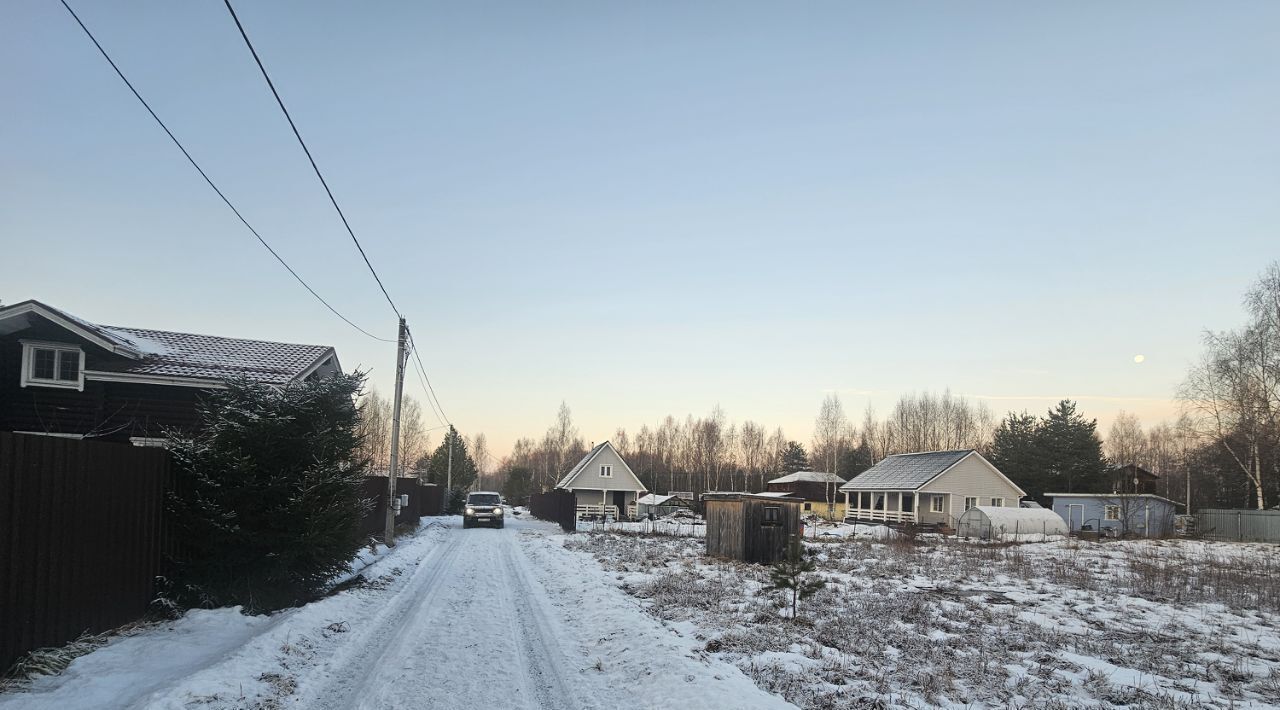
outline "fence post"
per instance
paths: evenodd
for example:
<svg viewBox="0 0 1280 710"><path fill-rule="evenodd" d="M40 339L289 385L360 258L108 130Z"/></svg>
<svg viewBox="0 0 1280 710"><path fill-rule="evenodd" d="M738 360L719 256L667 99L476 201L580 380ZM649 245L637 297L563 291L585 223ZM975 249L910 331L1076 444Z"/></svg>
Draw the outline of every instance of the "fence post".
<svg viewBox="0 0 1280 710"><path fill-rule="evenodd" d="M1237 540L1242 540L1243 538L1241 527L1241 511L1237 510L1236 512L1236 516Z"/></svg>

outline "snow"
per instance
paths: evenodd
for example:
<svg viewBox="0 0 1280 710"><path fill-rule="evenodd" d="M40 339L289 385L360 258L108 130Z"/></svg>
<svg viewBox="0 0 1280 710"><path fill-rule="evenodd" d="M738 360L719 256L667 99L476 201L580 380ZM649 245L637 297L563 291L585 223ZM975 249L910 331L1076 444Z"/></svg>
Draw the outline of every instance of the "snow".
<svg viewBox="0 0 1280 710"><path fill-rule="evenodd" d="M156 340L144 337L136 333L110 327L101 326L102 329L114 337L121 339L130 344L139 352L144 355L169 355L172 351L168 346Z"/></svg>
<svg viewBox="0 0 1280 710"><path fill-rule="evenodd" d="M784 708L792 706L757 686L734 666L710 656L688 626L670 625L646 614L588 554L565 548L566 536L553 524L512 518L505 529L462 530L460 516L433 521L366 566L366 583L308 605L269 616L245 617L233 609L188 612L182 619L119 638L73 662L62 675L37 679L28 691L0 695L0 710L73 710L79 708L303 708L319 710L414 707L593 708L619 707Z"/></svg>
<svg viewBox="0 0 1280 710"><path fill-rule="evenodd" d="M704 558L699 540L601 534L576 537L572 546L591 552L652 615L673 624L685 624L707 641L705 649L801 707L888 707L1255 708L1280 707L1280 555L1280 546L1150 540L1094 543L1069 540L1033 545L972 544L952 539L869 541L855 535L806 541L828 586L801 606L800 620L790 621L776 593L767 591L767 567Z"/></svg>

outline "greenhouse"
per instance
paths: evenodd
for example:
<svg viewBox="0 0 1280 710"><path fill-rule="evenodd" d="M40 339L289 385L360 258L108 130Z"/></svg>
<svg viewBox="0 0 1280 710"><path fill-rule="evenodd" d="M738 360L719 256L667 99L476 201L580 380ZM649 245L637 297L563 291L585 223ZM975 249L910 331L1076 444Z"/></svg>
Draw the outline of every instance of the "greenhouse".
<svg viewBox="0 0 1280 710"><path fill-rule="evenodd" d="M1053 511L1042 508L1025 508L976 506L965 511L958 520L956 533L959 537L1008 542L1038 542L1066 536L1068 531L1065 521Z"/></svg>

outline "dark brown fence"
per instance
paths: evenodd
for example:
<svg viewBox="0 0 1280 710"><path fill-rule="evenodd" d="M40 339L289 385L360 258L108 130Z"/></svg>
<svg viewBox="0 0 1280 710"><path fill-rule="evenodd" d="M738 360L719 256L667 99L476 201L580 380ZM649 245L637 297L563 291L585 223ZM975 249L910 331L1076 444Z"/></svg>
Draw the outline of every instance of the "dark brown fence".
<svg viewBox="0 0 1280 710"><path fill-rule="evenodd" d="M160 569L161 519L164 492L171 479L169 456L161 449L0 432L0 671L22 654L35 648L61 644L87 632L101 632L144 616L153 597L155 578Z"/></svg>
<svg viewBox="0 0 1280 710"><path fill-rule="evenodd" d="M559 489L554 489L546 492L530 495L530 511L533 516L540 519L558 523L567 533L576 530L576 495L570 491Z"/></svg>
<svg viewBox="0 0 1280 710"><path fill-rule="evenodd" d="M388 478L384 477L366 477L364 492L366 498L372 499L373 507L365 516L362 521L360 530L363 535L382 538L385 532L386 508L388 500L387 491ZM397 525L408 524L416 525L419 521L422 513L422 490L416 478L397 478L396 487L396 496L409 495L408 505L402 507L395 520Z"/></svg>
<svg viewBox="0 0 1280 710"><path fill-rule="evenodd" d="M427 484L419 483L419 491L421 495L420 512L421 516L438 516L444 514L444 500L443 493L444 487L434 484Z"/></svg>

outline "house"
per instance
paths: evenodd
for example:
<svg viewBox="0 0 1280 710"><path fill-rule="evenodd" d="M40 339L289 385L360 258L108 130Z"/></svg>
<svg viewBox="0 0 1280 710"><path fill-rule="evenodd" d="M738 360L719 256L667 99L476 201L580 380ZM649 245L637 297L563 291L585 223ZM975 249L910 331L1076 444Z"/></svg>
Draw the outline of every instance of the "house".
<svg viewBox="0 0 1280 710"><path fill-rule="evenodd" d="M579 517L594 516L619 518L621 514L632 518L636 517L636 505L639 498L646 492L645 487L611 444L606 441L594 447L556 484L555 488L573 492L576 496Z"/></svg>
<svg viewBox="0 0 1280 710"><path fill-rule="evenodd" d="M1113 467L1110 472L1111 484L1111 492L1118 493L1154 494L1160 477L1152 472L1134 464Z"/></svg>
<svg viewBox="0 0 1280 710"><path fill-rule="evenodd" d="M845 505L839 492L840 487L847 481L833 473L809 471L799 471L770 480L767 484L767 492L783 492L804 500L802 508L805 514L815 514L838 520L844 517Z"/></svg>
<svg viewBox="0 0 1280 710"><path fill-rule="evenodd" d="M1045 493L1052 501L1052 510L1066 522L1070 532L1091 531L1105 531L1116 536L1131 535L1157 537L1174 534L1174 517L1178 503L1154 494L1112 493Z"/></svg>
<svg viewBox="0 0 1280 710"><path fill-rule="evenodd" d="M692 501L673 494L665 495L649 494L640 498L637 502L636 517L646 517L651 514L655 516L666 516L682 511L691 511L693 507Z"/></svg>
<svg viewBox="0 0 1280 710"><path fill-rule="evenodd" d="M960 515L968 509L979 506L1017 508L1024 492L974 449L893 455L888 457L840 487L846 502L845 521L855 521L931 525L954 528Z"/></svg>
<svg viewBox="0 0 1280 710"><path fill-rule="evenodd" d="M0 308L0 431L127 442L143 445L163 443L165 429L190 429L197 425L197 402L204 393L224 387L227 379L238 377L276 386L342 372L333 347L291 344L94 324L38 301L30 300Z"/></svg>

